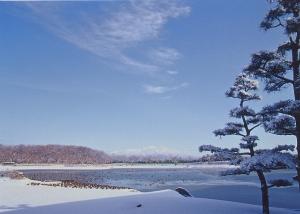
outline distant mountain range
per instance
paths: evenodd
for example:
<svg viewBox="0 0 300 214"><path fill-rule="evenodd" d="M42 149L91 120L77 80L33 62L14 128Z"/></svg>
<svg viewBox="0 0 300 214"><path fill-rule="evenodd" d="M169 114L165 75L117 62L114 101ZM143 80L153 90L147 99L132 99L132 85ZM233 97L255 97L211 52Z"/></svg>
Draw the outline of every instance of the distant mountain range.
<svg viewBox="0 0 300 214"><path fill-rule="evenodd" d="M180 162L184 162L199 161L199 158L194 157L186 155L182 155L174 153L166 152L162 150L161 151L147 150L147 152L143 151L126 153L116 153L108 154L102 151L89 148L81 146L65 145L0 145L0 163L7 162L23 163L40 164L44 163L51 164L97 164L118 162L139 163L144 163L163 162L167 163Z"/></svg>

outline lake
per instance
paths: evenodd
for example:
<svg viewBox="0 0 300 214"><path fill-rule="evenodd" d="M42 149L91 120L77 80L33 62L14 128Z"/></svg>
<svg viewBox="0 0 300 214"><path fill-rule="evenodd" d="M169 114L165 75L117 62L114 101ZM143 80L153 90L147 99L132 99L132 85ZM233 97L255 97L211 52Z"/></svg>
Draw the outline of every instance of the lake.
<svg viewBox="0 0 300 214"><path fill-rule="evenodd" d="M166 189L174 189L179 186L186 188L194 197L200 197L256 204L260 204L260 187L258 179L255 174L234 176L220 176L220 172L225 170L225 167L208 167L199 168L139 168L88 170L44 170L40 169L36 170L22 170L26 177L37 180L75 180L83 182L120 186L133 188L142 191L150 191ZM300 194L295 184L294 186L286 188L274 188L270 189L270 205L276 207L282 207L300 209ZM296 172L289 170L280 170L267 174L267 179L286 178L292 179ZM292 197L298 198L296 204L294 200L281 200L286 197Z"/></svg>

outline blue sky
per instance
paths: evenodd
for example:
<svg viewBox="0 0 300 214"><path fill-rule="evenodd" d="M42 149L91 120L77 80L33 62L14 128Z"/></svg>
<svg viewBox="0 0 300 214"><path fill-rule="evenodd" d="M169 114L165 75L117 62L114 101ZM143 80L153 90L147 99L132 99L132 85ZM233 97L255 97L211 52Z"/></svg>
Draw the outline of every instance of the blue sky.
<svg viewBox="0 0 300 214"><path fill-rule="evenodd" d="M201 144L210 144L222 146L238 145L240 139L232 137L218 139L213 136L212 131L223 126L228 120L228 111L236 104L234 100L226 99L223 93L230 87L235 77L249 61L251 53L265 49L274 49L278 43L285 40L280 32L264 32L257 27L269 7L266 1L259 0L201 1L192 0L140 1L65 2L37 2L25 3L1 2L0 15L0 24L2 31L0 35L0 97L1 101L0 114L0 144L68 144L83 145L107 151L122 151L128 149L150 147L163 147L186 153L197 154L197 147ZM263 147L283 143L295 143L293 138L265 135L262 131L258 131ZM290 95L290 90L276 96L263 94L264 100L259 106Z"/></svg>

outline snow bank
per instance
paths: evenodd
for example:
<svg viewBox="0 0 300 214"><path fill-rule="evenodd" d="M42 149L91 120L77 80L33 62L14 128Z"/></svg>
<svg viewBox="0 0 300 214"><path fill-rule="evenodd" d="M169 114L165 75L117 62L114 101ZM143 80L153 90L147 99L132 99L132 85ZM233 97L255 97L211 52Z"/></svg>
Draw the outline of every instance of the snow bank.
<svg viewBox="0 0 300 214"><path fill-rule="evenodd" d="M83 214L97 214L101 213L110 214L133 214L137 213L146 214L163 213L168 214L205 214L228 213L232 214L239 213L247 214L257 213L261 213L261 207L253 205L209 199L197 198L186 198L171 190L167 190L147 193L133 192L129 190L109 190L87 189L75 189L56 187L34 186L27 186L26 183L29 180L11 180L2 178L0 181L0 212L10 214L58 214L62 213ZM272 208L272 214L280 214L297 213L291 210Z"/></svg>
<svg viewBox="0 0 300 214"><path fill-rule="evenodd" d="M12 180L8 178L0 178L0 213L6 211L22 208L41 206L61 203L78 201L103 198L121 196L125 195L140 194L137 190L124 189L85 189L71 188L59 187L45 186L39 185L37 186L27 185L33 181L28 179L16 180ZM56 183L54 182L46 182L49 183ZM36 183L38 181L34 181Z"/></svg>
<svg viewBox="0 0 300 214"><path fill-rule="evenodd" d="M54 213L93 214L103 213L108 214L128 214L135 213L152 214L156 213L177 214L205 214L228 213L232 214L236 213L251 214L261 212L261 208L257 206L231 202L220 201L208 199L185 198L174 191L168 190L163 191L146 193L140 195L101 199L78 202L59 204L55 205L21 209L6 213L15 214L50 214ZM288 210L280 209L272 209L272 214L280 214L297 213Z"/></svg>

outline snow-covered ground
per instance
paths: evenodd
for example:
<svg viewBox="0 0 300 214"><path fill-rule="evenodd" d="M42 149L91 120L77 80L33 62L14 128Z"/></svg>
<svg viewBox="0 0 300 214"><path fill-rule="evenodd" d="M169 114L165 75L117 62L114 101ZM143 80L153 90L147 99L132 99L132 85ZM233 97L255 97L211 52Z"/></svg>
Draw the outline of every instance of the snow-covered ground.
<svg viewBox="0 0 300 214"><path fill-rule="evenodd" d="M7 178L0 178L0 212L18 209L21 208L32 207L55 204L62 203L85 200L96 199L103 198L136 194L140 194L137 190L122 189L115 190L109 189L90 189L68 188L63 187L41 186L43 185L35 186L29 185L32 181L28 179L14 180ZM36 183L38 181L34 181Z"/></svg>
<svg viewBox="0 0 300 214"><path fill-rule="evenodd" d="M32 186L27 184L31 182L29 179L17 180L12 180L8 178L0 178L0 212L4 213L27 214L58 214L62 213L83 214L97 214L101 213L110 214L129 214L133 213L150 214L156 213L177 214L195 214L238 213L261 213L261 207L247 204L209 199L197 198L186 198L171 190L157 191L155 192L143 193L132 190L114 190L92 189L83 189L43 186ZM279 214L298 213L298 212L286 209L272 208L272 214Z"/></svg>
<svg viewBox="0 0 300 214"><path fill-rule="evenodd" d="M11 170L33 170L37 169L54 170L58 170L62 169L66 170L70 169L75 170L88 170L109 169L137 169L141 168L148 169L155 168L153 169L164 168L179 168L177 169L184 168L221 168L231 168L236 166L232 166L225 163L215 164L203 164L191 163L169 164L139 164L133 163L135 164L121 163L114 163L113 164L109 164L87 165L78 165L80 164L74 165L52 164L20 164L13 166L14 165L6 166L0 165L0 171Z"/></svg>
<svg viewBox="0 0 300 214"><path fill-rule="evenodd" d="M256 189L256 184L250 176L238 178L241 180L234 180L230 181L239 183L230 185L216 185L212 189L206 181L216 182L216 175L207 175L210 180L203 180L204 184L201 184L201 178L197 179L200 183L197 183L197 189L193 192L199 198L186 198L172 190L154 191L145 193L130 189L84 189L46 186L42 185L28 185L32 180L26 179L16 180L0 177L0 213L32 214L69 213L78 214L82 213L87 214L110 213L119 214L139 213L143 214L152 213L165 213L180 214L185 213L210 214L223 213L261 213L261 207L256 205L250 205L245 203L259 204L259 190ZM169 175L173 170L182 172L200 170L200 173L209 170L218 171L220 167L223 169L231 167L225 164L176 164L108 164L106 165L75 165L71 166L59 165L32 165L0 166L0 171L11 170L28 170L32 169L43 170L43 169L68 171L77 170L90 170L113 169L112 172L119 174L124 168L126 173L129 169L133 169L146 173L157 173L154 169L159 169L160 173L165 172ZM272 213L300 213L300 209L297 205L300 198L293 188L280 190L274 189L271 193L270 197L273 206L280 207L286 207L286 209L276 208L272 208ZM235 195L242 198L241 194L237 194L236 189L246 194L243 200L238 200L230 195ZM277 203L276 199L289 198L290 204ZM191 179L188 174L184 173L186 183ZM179 179L183 177L180 174L174 178ZM240 185L240 182L248 182L252 183ZM239 201L243 203L225 201L222 200ZM170 188L176 188L166 186L161 189ZM221 196L215 198L216 194ZM120 174L120 177L127 176ZM257 198L258 202L254 202ZM134 180L135 178L129 177Z"/></svg>

